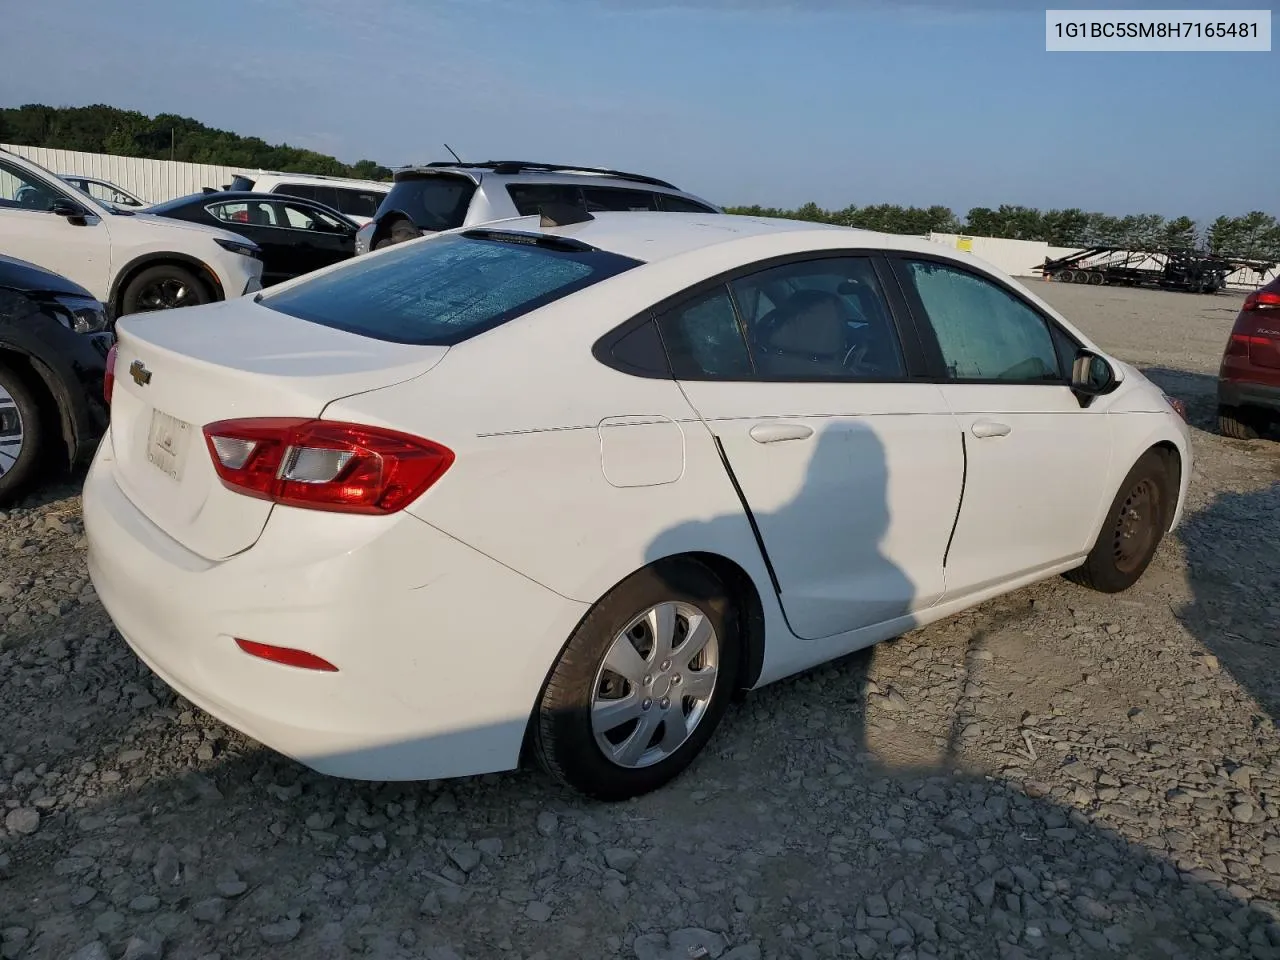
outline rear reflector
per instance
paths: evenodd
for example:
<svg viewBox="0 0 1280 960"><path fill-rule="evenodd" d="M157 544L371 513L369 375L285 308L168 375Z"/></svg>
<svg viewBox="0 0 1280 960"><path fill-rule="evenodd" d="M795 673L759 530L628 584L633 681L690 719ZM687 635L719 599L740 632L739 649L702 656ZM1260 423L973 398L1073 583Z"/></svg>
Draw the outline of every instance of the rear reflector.
<svg viewBox="0 0 1280 960"><path fill-rule="evenodd" d="M392 514L414 501L445 473L455 460L453 452L440 444L402 433L358 424L302 418L255 418L215 422L203 429L216 472L224 485L235 492L285 505L326 511L371 514Z"/></svg>
<svg viewBox="0 0 1280 960"><path fill-rule="evenodd" d="M113 344L108 351L105 363L104 388L104 398L107 406L110 407L114 383L114 372L117 353L117 345Z"/></svg>
<svg viewBox="0 0 1280 960"><path fill-rule="evenodd" d="M235 638L236 645L243 651L258 658L288 666L327 672L338 672L338 668L322 658L303 650L260 643L239 638Z"/></svg>

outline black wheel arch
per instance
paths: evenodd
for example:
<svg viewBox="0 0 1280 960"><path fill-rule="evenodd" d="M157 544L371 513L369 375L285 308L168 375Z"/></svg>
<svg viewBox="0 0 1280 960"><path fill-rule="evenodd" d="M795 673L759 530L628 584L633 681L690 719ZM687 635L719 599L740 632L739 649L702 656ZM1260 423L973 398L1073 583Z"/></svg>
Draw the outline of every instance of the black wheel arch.
<svg viewBox="0 0 1280 960"><path fill-rule="evenodd" d="M215 272L199 258L185 254L165 251L140 255L127 263L121 270L117 271L110 287L107 300L108 309L113 319L118 318L124 291L130 281L142 271L151 267L167 265L184 267L193 271L199 279L207 285L215 301L225 300L226 296L221 282Z"/></svg>
<svg viewBox="0 0 1280 960"><path fill-rule="evenodd" d="M65 457L61 466L72 467L79 459L81 442L91 431L86 422L87 411L80 411L64 381L48 364L24 347L11 339L0 339L0 362L13 369L42 404L42 415L48 428L62 438Z"/></svg>

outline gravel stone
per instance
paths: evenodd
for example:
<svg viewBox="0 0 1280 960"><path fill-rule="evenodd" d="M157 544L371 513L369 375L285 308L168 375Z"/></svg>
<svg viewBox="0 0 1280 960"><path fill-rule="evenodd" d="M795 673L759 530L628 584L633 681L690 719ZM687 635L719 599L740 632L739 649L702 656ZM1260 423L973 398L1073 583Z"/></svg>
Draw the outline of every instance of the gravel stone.
<svg viewBox="0 0 1280 960"><path fill-rule="evenodd" d="M18 808L10 811L5 818L5 827L10 831L16 834L25 835L33 834L39 829L41 818L40 812L33 808Z"/></svg>
<svg viewBox="0 0 1280 960"><path fill-rule="evenodd" d="M301 923L295 919L287 919L274 923L266 924L260 927L258 931L262 940L271 945L281 945L295 940L301 931Z"/></svg>

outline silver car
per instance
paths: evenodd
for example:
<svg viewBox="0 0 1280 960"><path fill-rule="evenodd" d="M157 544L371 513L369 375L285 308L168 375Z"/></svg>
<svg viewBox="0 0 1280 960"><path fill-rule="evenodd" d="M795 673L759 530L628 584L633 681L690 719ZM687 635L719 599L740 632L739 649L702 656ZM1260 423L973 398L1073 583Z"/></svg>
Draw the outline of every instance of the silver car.
<svg viewBox="0 0 1280 960"><path fill-rule="evenodd" d="M654 177L599 168L513 161L493 161L480 163L437 162L396 170L393 187L378 207L377 214L356 233L355 250L357 255L434 232L508 218L538 214L544 207L566 205L590 211L655 211L723 214L721 208Z"/></svg>

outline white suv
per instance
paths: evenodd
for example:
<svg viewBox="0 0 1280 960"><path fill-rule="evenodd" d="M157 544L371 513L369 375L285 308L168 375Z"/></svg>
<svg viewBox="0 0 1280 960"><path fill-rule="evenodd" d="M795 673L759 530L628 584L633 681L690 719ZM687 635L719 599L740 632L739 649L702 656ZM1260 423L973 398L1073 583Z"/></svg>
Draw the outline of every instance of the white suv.
<svg viewBox="0 0 1280 960"><path fill-rule="evenodd" d="M88 289L115 316L150 310L179 307L232 298L261 289L262 259L256 244L231 232L109 207L78 191L41 166L0 149L0 254L24 259L62 275Z"/></svg>
<svg viewBox="0 0 1280 960"><path fill-rule="evenodd" d="M391 187L389 183L307 174L283 173L238 174L226 189L279 194L312 200L339 211L358 224L365 224L372 218Z"/></svg>
<svg viewBox="0 0 1280 960"><path fill-rule="evenodd" d="M723 213L721 209L667 182L649 176L601 168L518 161L491 161L480 163L437 162L403 168L394 172L394 184L373 218L356 233L355 253L360 254L432 232L540 213L544 207L572 206L592 212L613 211L659 211L685 213Z"/></svg>

